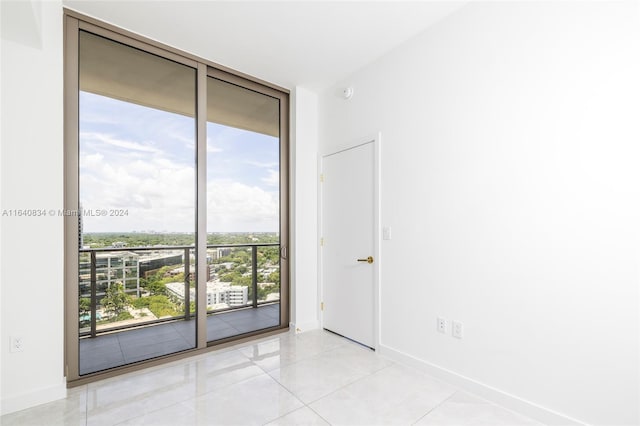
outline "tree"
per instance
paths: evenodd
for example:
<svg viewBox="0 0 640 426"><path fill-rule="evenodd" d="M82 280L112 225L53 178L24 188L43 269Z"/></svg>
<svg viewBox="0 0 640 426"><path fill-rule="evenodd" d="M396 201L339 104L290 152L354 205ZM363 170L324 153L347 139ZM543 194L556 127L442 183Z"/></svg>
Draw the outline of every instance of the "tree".
<svg viewBox="0 0 640 426"><path fill-rule="evenodd" d="M265 300L269 294L274 293L278 293L279 291L279 285L265 285L258 288L258 300Z"/></svg>
<svg viewBox="0 0 640 426"><path fill-rule="evenodd" d="M280 283L280 275L279 271L275 271L268 275L268 282L270 282L275 283L279 285Z"/></svg>
<svg viewBox="0 0 640 426"><path fill-rule="evenodd" d="M90 314L89 313L91 309L91 299L89 298L80 298L79 301L79 314L81 317L85 315Z"/></svg>
<svg viewBox="0 0 640 426"><path fill-rule="evenodd" d="M129 304L129 298L125 292L122 283L115 283L110 286L107 290L104 298L102 298L101 303L105 311L105 312L113 314L116 317L122 313L126 308Z"/></svg>
<svg viewBox="0 0 640 426"><path fill-rule="evenodd" d="M225 274L220 274L220 281L223 282L234 282L242 276L240 274L234 271L233 272L223 273Z"/></svg>
<svg viewBox="0 0 640 426"><path fill-rule="evenodd" d="M251 277L247 276L235 276L232 281L232 285L246 286L251 287L252 283L252 281Z"/></svg>
<svg viewBox="0 0 640 426"><path fill-rule="evenodd" d="M148 291L153 295L166 295L166 288L165 284L160 281L160 279L154 276L142 281L141 279L141 285Z"/></svg>

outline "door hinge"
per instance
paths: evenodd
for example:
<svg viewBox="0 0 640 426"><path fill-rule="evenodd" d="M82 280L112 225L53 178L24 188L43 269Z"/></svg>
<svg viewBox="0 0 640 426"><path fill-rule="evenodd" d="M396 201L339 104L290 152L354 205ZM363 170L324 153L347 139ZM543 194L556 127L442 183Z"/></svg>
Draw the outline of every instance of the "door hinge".
<svg viewBox="0 0 640 426"><path fill-rule="evenodd" d="M320 174L320 182L323 183L324 181L324 174Z"/></svg>
<svg viewBox="0 0 640 426"><path fill-rule="evenodd" d="M321 247L324 246L324 238L320 238L320 245Z"/></svg>
<svg viewBox="0 0 640 426"><path fill-rule="evenodd" d="M320 307L322 312L324 309L324 302L321 302Z"/></svg>

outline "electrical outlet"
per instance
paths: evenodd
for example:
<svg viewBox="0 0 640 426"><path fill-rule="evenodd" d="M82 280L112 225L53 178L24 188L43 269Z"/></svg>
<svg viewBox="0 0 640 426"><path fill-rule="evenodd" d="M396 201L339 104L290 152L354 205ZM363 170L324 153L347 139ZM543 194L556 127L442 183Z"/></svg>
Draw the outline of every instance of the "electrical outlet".
<svg viewBox="0 0 640 426"><path fill-rule="evenodd" d="M446 319L441 317L437 317L437 331L441 333L446 333L447 329L447 321Z"/></svg>
<svg viewBox="0 0 640 426"><path fill-rule="evenodd" d="M17 352L22 352L24 348L23 347L23 341L22 337L14 336L11 337L10 352L14 353Z"/></svg>
<svg viewBox="0 0 640 426"><path fill-rule="evenodd" d="M456 338L461 339L463 338L463 323L459 321L452 321L452 336Z"/></svg>

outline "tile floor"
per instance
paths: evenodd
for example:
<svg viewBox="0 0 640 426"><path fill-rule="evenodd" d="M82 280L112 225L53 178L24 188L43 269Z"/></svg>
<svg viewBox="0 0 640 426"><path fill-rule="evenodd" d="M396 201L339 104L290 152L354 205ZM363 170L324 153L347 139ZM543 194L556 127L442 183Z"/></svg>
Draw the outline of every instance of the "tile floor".
<svg viewBox="0 0 640 426"><path fill-rule="evenodd" d="M178 321L102 335L92 338L84 338L80 340L80 374L82 375L185 350L195 347L196 321ZM208 341L213 341L245 333L279 325L280 317L279 303L250 308L228 311L208 316L207 321L207 333Z"/></svg>
<svg viewBox="0 0 640 426"><path fill-rule="evenodd" d="M317 330L297 335L289 332L117 377L70 389L67 398L2 417L0 422L3 426L22 425L171 425L450 425L541 426L537 422L465 393L420 372L393 362L367 349L326 331Z"/></svg>

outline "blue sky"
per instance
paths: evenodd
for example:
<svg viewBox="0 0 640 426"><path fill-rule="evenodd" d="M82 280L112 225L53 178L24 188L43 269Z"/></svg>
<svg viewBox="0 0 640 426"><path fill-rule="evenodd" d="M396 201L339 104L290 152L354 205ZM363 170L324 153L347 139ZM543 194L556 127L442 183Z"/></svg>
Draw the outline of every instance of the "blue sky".
<svg viewBox="0 0 640 426"><path fill-rule="evenodd" d="M84 232L121 232L142 231L193 232L195 227L195 119L85 92L80 92L80 198L83 209L128 209L128 217L83 217ZM207 127L207 232L278 232L278 211L279 142L277 138L208 122Z"/></svg>

